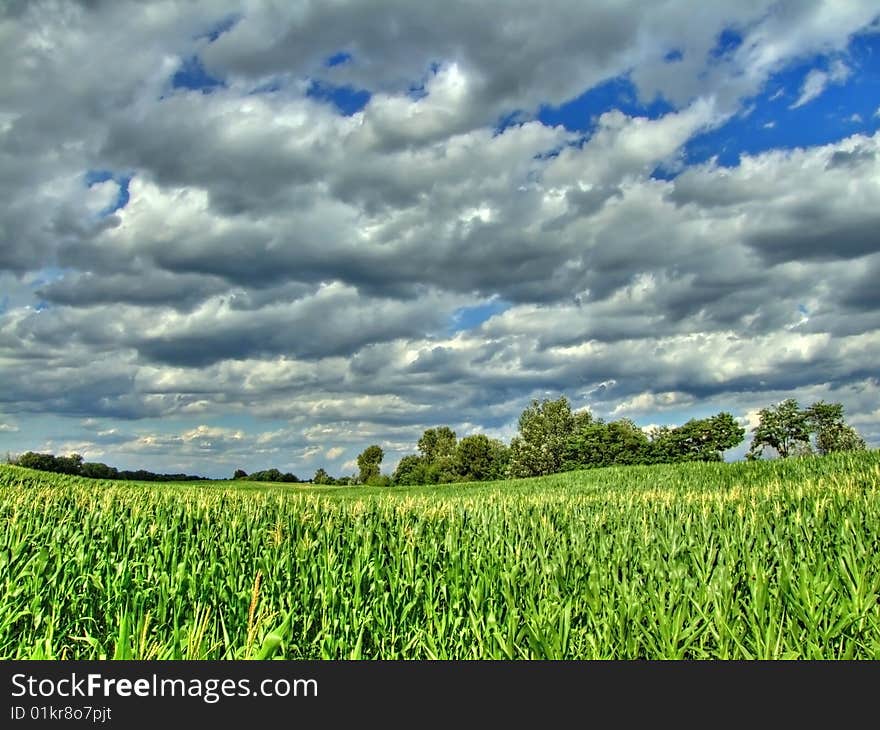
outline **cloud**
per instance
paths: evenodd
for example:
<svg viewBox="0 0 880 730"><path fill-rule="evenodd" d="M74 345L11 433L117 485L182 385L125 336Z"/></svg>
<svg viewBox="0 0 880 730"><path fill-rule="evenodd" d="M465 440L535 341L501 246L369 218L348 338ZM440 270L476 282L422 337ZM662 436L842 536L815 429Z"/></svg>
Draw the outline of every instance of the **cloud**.
<svg viewBox="0 0 880 730"><path fill-rule="evenodd" d="M802 106L819 97L830 84L842 84L851 76L851 71L841 60L834 60L828 72L817 69L813 69L808 72L803 83L799 97L789 108L794 109Z"/></svg>
<svg viewBox="0 0 880 730"><path fill-rule="evenodd" d="M840 395L868 432L877 433L878 230L880 137L846 132L829 145L743 154L737 166L692 161L690 145L735 119L777 73L818 55L794 106L802 106L853 73L842 60L851 37L877 16L874 2L752 3L702 8L678 0L645 9L644 4L559 2L545 14L524 2L436 5L389 2L291 5L246 2L241 19L218 36L210 32L234 7L227 2L205 9L168 0L161 3L18 3L0 14L1 97L0 132L0 408L19 424L16 443L58 421L52 443L85 446L134 466L181 471L267 468L347 470L366 443L382 443L389 464L414 447L421 429L448 422L461 434L482 431L507 439L529 399L563 394L607 417L687 419L689 413L728 409L741 416L786 393ZM580 131L541 124L539 111L585 94ZM363 106L347 116L309 91L317 84L367 91ZM219 83L206 90L173 86L178 69L197 64ZM465 330L455 326L461 314L497 300L505 307ZM611 98L593 108L593 98L618 85L632 89L633 99ZM344 64L326 64L342 50L351 57ZM662 61L672 47L681 51L675 64Z"/></svg>

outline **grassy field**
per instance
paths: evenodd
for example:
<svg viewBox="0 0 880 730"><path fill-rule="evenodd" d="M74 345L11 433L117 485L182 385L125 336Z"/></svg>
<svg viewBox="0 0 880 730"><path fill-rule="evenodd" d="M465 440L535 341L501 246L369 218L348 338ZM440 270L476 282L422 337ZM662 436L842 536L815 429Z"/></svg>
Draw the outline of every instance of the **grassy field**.
<svg viewBox="0 0 880 730"><path fill-rule="evenodd" d="M101 482L0 466L0 658L863 658L880 659L880 451L866 453L774 462L614 468L517 481L413 488L349 488L219 482L180 484Z"/></svg>

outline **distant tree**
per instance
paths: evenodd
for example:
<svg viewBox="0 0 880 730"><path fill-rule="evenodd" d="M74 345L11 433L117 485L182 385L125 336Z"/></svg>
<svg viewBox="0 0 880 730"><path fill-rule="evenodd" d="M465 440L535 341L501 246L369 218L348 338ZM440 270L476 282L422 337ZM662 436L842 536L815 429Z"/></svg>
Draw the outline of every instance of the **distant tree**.
<svg viewBox="0 0 880 730"><path fill-rule="evenodd" d="M430 428L424 431L418 442L418 448L422 455L429 463L434 462L440 458L453 456L456 448L456 433L446 425L434 428Z"/></svg>
<svg viewBox="0 0 880 730"><path fill-rule="evenodd" d="M419 455L407 455L402 458L394 472L392 479L393 483L397 485L415 485L427 483L426 478L427 463L424 457Z"/></svg>
<svg viewBox="0 0 880 730"><path fill-rule="evenodd" d="M446 425L425 430L418 442L418 447L422 460L422 466L418 483L424 484L443 483L451 482L457 479L454 462L457 441L455 432Z"/></svg>
<svg viewBox="0 0 880 730"><path fill-rule="evenodd" d="M564 468L589 468L646 463L648 459L649 441L644 431L628 418L606 423L600 419L590 420L585 419L567 440L564 461Z"/></svg>
<svg viewBox="0 0 880 730"><path fill-rule="evenodd" d="M383 450L377 445L371 445L364 450L357 458L357 463L359 470L358 481L363 484L368 484L370 479L379 476L380 472L380 465L384 456Z"/></svg>
<svg viewBox="0 0 880 730"><path fill-rule="evenodd" d="M499 440L491 439L482 433L463 437L457 444L454 459L454 467L456 475L461 479L467 481L476 481L500 479L504 476L509 460L509 448Z"/></svg>
<svg viewBox="0 0 880 730"><path fill-rule="evenodd" d="M247 472L242 469L236 469L233 475L233 479L243 479L247 477L248 476Z"/></svg>
<svg viewBox="0 0 880 730"><path fill-rule="evenodd" d="M323 468L319 468L312 479L312 483L320 485L334 485L338 481L328 474Z"/></svg>
<svg viewBox="0 0 880 730"><path fill-rule="evenodd" d="M513 477L523 477L543 475L560 471L563 466L568 440L573 431L575 422L568 400L563 396L556 400L545 399L541 403L534 399L531 404L521 415L519 421L519 435L513 438L510 447L509 475Z"/></svg>
<svg viewBox="0 0 880 730"><path fill-rule="evenodd" d="M337 485L342 486L347 486L353 483L352 477L348 476L341 476L335 480Z"/></svg>
<svg viewBox="0 0 880 730"><path fill-rule="evenodd" d="M789 399L759 411L759 424L753 430L753 438L747 457L751 459L759 458L767 447L774 449L781 458L787 458L792 455L810 452L810 422L807 413L801 410L796 399Z"/></svg>
<svg viewBox="0 0 880 730"><path fill-rule="evenodd" d="M388 475L382 474L376 474L369 477L365 484L368 486L374 486L387 487L392 485L392 480Z"/></svg>
<svg viewBox="0 0 880 730"><path fill-rule="evenodd" d="M817 452L823 455L834 452L865 450L866 446L865 442L853 428L845 423L843 405L839 403L827 403L823 401L818 401L805 410L810 430L815 436L815 444Z"/></svg>
<svg viewBox="0 0 880 730"><path fill-rule="evenodd" d="M76 475L80 474L83 462L83 458L80 454L74 453L64 457L56 457L56 469L61 473Z"/></svg>
<svg viewBox="0 0 880 730"><path fill-rule="evenodd" d="M45 471L55 471L56 461L54 455L50 454L40 453L29 451L21 455L17 461L17 465L22 467Z"/></svg>
<svg viewBox="0 0 880 730"><path fill-rule="evenodd" d="M738 425L732 415L723 411L714 417L702 419L693 419L676 428L664 427L653 431L651 435L651 457L649 461L656 463L669 463L685 461L722 461L723 452L736 446L743 441L745 429Z"/></svg>
<svg viewBox="0 0 880 730"><path fill-rule="evenodd" d="M85 477L99 479L117 479L119 475L118 470L103 463L84 462L81 467L80 474Z"/></svg>

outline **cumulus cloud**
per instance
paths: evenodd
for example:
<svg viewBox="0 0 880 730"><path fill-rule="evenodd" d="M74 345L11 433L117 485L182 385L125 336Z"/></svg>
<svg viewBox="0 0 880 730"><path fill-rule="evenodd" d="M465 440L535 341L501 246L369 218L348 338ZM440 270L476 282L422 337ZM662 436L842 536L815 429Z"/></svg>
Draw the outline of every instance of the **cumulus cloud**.
<svg viewBox="0 0 880 730"><path fill-rule="evenodd" d="M212 4L212 15L190 3L15 3L0 11L0 84L0 288L0 407L22 430L0 429L23 443L46 418L59 419L52 446L74 445L135 466L185 471L226 467L350 470L355 456L367 443L382 443L388 465L413 448L422 428L442 424L508 439L529 399L563 394L603 416L687 420L687 413L727 409L742 417L787 394L839 396L867 434L877 434L880 310L875 283L880 269L880 135L850 135L828 145L744 154L735 167L688 160L688 144L730 122L775 73L816 53L831 62L806 74L796 108L853 74L843 60L850 37L877 17L873 2L743 3L694 9L693 3L559 3L539 14L532 3L364 4ZM609 80L630 85L640 112L614 100L583 122L583 133L540 123L540 109L569 101ZM363 90L363 103L344 114L314 88ZM179 70L198 68L215 81L205 90L173 84ZM475 321L460 315L502 301ZM240 8L240 19L217 30L219 21ZM326 63L342 51L345 63Z"/></svg>

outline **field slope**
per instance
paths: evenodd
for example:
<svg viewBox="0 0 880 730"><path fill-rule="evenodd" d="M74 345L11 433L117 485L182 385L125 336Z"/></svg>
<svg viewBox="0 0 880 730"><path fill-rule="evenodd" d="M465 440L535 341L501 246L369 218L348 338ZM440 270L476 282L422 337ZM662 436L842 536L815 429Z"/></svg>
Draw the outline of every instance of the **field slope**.
<svg viewBox="0 0 880 730"><path fill-rule="evenodd" d="M398 489L343 488L220 482L173 484L100 482L0 465L0 658L778 658L880 658L880 451L778 462L614 468L517 481Z"/></svg>

